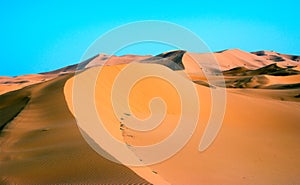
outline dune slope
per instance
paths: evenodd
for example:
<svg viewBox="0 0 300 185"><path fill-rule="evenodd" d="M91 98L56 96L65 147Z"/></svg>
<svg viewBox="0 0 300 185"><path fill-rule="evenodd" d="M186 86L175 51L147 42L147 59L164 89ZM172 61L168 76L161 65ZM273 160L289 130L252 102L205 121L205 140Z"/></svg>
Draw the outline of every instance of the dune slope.
<svg viewBox="0 0 300 185"><path fill-rule="evenodd" d="M122 165L114 163L102 157L92 150L82 137L76 125L76 121L69 111L65 101L63 90L65 81L70 78L73 74L67 74L44 83L26 87L26 88L7 94L0 96L1 105L6 104L6 107L1 106L1 114L6 116L1 118L1 124L9 122L1 131L0 144L1 151L0 156L0 184L22 184L26 185L35 184L150 184L128 168Z"/></svg>

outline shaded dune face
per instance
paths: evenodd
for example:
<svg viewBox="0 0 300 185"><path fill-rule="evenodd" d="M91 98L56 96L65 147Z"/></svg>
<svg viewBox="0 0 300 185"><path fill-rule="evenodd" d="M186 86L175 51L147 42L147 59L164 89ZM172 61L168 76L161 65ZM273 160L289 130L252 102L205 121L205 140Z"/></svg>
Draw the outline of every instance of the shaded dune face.
<svg viewBox="0 0 300 185"><path fill-rule="evenodd" d="M237 88L241 89L240 92L252 92L249 94L254 94L258 93L260 97L264 93L266 98L270 98L270 97L281 100L296 101L300 101L298 97L300 90L300 72L297 67L281 67L274 63L254 70L250 70L245 67L237 67L230 70L223 71L225 82L226 88ZM254 89L259 89L256 91L248 91L245 89ZM272 96L269 95L272 94Z"/></svg>
<svg viewBox="0 0 300 185"><path fill-rule="evenodd" d="M230 70L225 71L222 73L226 76L248 76L261 75L266 74L276 76L284 76L300 74L300 71L295 70L292 68L287 68L279 67L276 63L254 70L250 70L245 67L240 67L234 68Z"/></svg>
<svg viewBox="0 0 300 185"><path fill-rule="evenodd" d="M182 62L183 55L187 52L182 50L176 50L178 51L173 51L165 53L160 54L154 57L151 57L141 61L139 62L153 64L158 64L163 65L171 69L176 71L177 70L184 70L185 68Z"/></svg>
<svg viewBox="0 0 300 185"><path fill-rule="evenodd" d="M13 92L11 93L9 93L2 96L0 96L0 116L1 114L0 121L0 130L1 130L10 122L22 111L29 101L30 99L30 97L25 95L28 93L23 93L20 95L19 93Z"/></svg>
<svg viewBox="0 0 300 185"><path fill-rule="evenodd" d="M212 54L219 61L220 69L216 69L207 62L208 55L181 51L173 51L154 56L139 56L129 55L120 57L104 55L98 55L81 63L49 72L16 78L4 77L0 79L0 111L0 184L22 184L26 185L43 184L228 184L299 184L300 129L299 120L300 82L299 57L264 51L249 53L239 50L227 50ZM173 86L156 78L150 78L135 85L129 97L132 114L142 119L150 115L148 104L151 99L158 96L164 99L167 106L166 117L158 128L146 133L127 128L114 113L111 100L111 88L118 74L131 62L138 62L144 65L153 65L160 64L162 69L167 68L172 69L177 74L185 73L190 81L195 83L199 101L200 112L196 129L186 146L175 155L164 162L140 168L114 163L96 153L83 138L77 126L73 110L72 99L74 72L79 69L81 75L91 70L97 70L97 66L104 66L95 86L95 106L105 122L106 129L121 142L134 146L145 146L159 142L168 136L176 127L180 117L181 107L178 94ZM211 113L212 90L226 87L227 102L225 115L220 132L211 146L205 152L199 152L198 147ZM213 76L214 84L210 83L207 79L205 69ZM116 157L99 147L105 155ZM220 83L222 77L225 81L225 86ZM124 116L133 116L128 113Z"/></svg>
<svg viewBox="0 0 300 185"><path fill-rule="evenodd" d="M282 54L270 51L258 51L256 52L252 52L252 54L254 54L258 56L262 56L267 59L272 60L276 62L284 61L286 60L290 60L298 62L300 61L300 57L295 55L290 55Z"/></svg>
<svg viewBox="0 0 300 185"><path fill-rule="evenodd" d="M286 89L284 90L293 89L297 89L300 87L299 85L299 81L300 75L289 77L275 77L268 75L259 75L255 76L248 76L236 78L227 78L226 81L226 87L231 88L242 88L271 89Z"/></svg>
<svg viewBox="0 0 300 185"><path fill-rule="evenodd" d="M127 167L112 162L102 157L92 150L82 137L77 127L76 122L73 116L69 111L65 101L63 90L66 81L74 75L69 74L58 77L53 80L43 83L27 87L23 89L0 96L0 100L1 104L0 108L1 116L0 121L2 127L0 141L0 184L22 184L26 185L35 184L150 184Z"/></svg>

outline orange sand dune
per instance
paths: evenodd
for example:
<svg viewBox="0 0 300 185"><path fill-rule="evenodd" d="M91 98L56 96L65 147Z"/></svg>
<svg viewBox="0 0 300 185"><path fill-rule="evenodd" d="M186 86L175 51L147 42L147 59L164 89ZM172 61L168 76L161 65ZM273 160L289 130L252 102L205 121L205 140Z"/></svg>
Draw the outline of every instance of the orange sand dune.
<svg viewBox="0 0 300 185"><path fill-rule="evenodd" d="M16 78L4 77L0 79L1 86L0 105L0 184L149 184L294 184L298 184L300 180L300 123L300 88L292 85L300 83L300 74L275 75L269 74L233 74L222 76L220 72L238 67L243 70L272 70L265 67L271 64L284 68L298 65L292 70L299 70L299 62L297 56L285 55L266 51L250 53L239 50L228 50L212 54L204 54L173 52L150 58L150 56L133 56L113 57L110 64L104 65L107 55L99 55L82 63L82 71L74 76L74 71L79 67L75 65L47 73ZM125 112L127 117L136 116L142 120L150 116L149 103L154 97L162 97L167 108L165 117L160 125L151 131L143 132L128 128L125 120L114 113L111 94L114 81L121 72L136 61L150 70L153 66L160 71L182 78L185 84L194 85L199 98L199 119L194 133L184 148L170 158L159 163L142 167L128 166L112 162L96 153L83 138L76 124L73 97L74 79L85 79L87 83L93 83L87 77L92 74L97 74L101 70L95 84L95 105L98 116L102 119L106 130L120 142L125 143L127 147L138 146L146 146L157 143L169 136L176 127L182 110L178 92L169 82L155 77L149 77L136 83L132 88L129 95L129 106L132 112ZM227 85L237 85L227 89L225 115L220 132L212 144L207 150L200 152L198 148L213 109L211 93L224 88ZM119 161L121 154L115 153L104 147L100 149L107 155ZM124 82L118 90L117 98L121 97L127 87L128 78L120 79ZM141 163L150 157L140 154L137 150L130 150ZM185 70L170 71L173 66L172 61ZM220 64L220 68L211 62L215 57ZM131 75L142 74L144 71L136 70ZM19 83L23 80L28 82Z"/></svg>
<svg viewBox="0 0 300 185"><path fill-rule="evenodd" d="M299 163L300 150L298 146L299 138L300 125L298 124L300 107L300 103L272 100L266 100L259 98L236 94L228 90L227 101L227 107L222 129L216 140L208 150L203 152L198 152L198 146L210 113L210 93L211 89L203 86L197 86L198 93L200 98L200 103L201 110L197 129L189 143L181 151L171 158L161 163L149 166L157 175L171 184L270 184L276 183L285 184L300 182L298 165L292 165ZM145 118L142 114L149 112L147 104L150 100L158 94L166 100L168 109L167 117L161 126L153 131L147 133L139 132L125 128L126 135L123 135L124 141L133 146L146 145L152 144L162 140L165 137L176 127L176 120L178 120L180 105L178 102L178 95L171 93L174 89L165 82L150 78L142 84L135 86L130 97L130 107L135 115L140 115ZM119 128L119 121L114 115L110 100L111 85L112 81L124 66L112 66L103 68L103 75L97 83L96 90L96 99L99 115L102 119L107 120L107 127L110 132L121 140L121 132ZM151 180L152 173L140 173L138 168L130 167L144 178ZM71 82L68 82L65 88L70 89ZM71 94L66 93L69 103Z"/></svg>

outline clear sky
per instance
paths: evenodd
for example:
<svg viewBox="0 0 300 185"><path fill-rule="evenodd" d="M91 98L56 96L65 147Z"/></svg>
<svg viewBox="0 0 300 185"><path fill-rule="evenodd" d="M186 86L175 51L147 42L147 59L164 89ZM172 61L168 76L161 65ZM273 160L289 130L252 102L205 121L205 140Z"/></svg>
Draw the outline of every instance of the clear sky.
<svg viewBox="0 0 300 185"><path fill-rule="evenodd" d="M296 54L300 55L300 22L299 1L286 0L282 1L260 1L256 0L250 1L190 1L184 0L174 1L117 1L107 0L63 1L59 0L45 1L9 1L1 0L0 5L0 17L1 21L0 32L0 57L1 61L0 76L9 75L11 76L53 70L71 64L78 63L85 50L97 38L114 27L134 21L149 20L160 20L173 22L189 29L197 34L214 51L232 48L239 48L246 51L267 50L273 50L281 53ZM143 54L156 54L172 48L168 46L150 47L137 46L123 50L128 53Z"/></svg>

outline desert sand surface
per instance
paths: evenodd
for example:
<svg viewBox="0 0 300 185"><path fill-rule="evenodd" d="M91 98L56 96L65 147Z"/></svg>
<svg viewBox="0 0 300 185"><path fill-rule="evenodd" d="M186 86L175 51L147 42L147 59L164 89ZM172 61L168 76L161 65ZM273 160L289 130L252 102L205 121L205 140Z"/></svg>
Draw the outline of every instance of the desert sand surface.
<svg viewBox="0 0 300 185"><path fill-rule="evenodd" d="M58 76L58 74L49 74L45 75L39 74L33 74L29 75L25 75L13 77L0 77L0 94L4 94L4 93L19 89L34 84L47 81L52 79Z"/></svg>
<svg viewBox="0 0 300 185"><path fill-rule="evenodd" d="M114 56L108 61L109 56L100 54L80 64L41 74L18 77L0 77L0 103L0 184L162 184L262 184L300 184L300 123L300 85L299 57L269 51L247 52L235 49L212 53L193 53L182 51L167 52L157 56L140 56L128 55L119 57ZM82 79L91 73L101 70L95 84L95 106L108 132L118 140L129 146L146 146L157 143L168 137L177 126L181 115L180 97L173 85L158 78L150 77L136 83L131 90L129 98L131 113L125 116L135 116L143 120L150 115L149 104L152 98L161 97L165 102L167 108L165 117L159 127L147 132L136 131L125 126L127 122L114 114L111 91L117 76L128 66L136 62L149 68L154 66L161 71L169 71L173 74L185 79L184 82L194 86L199 98L199 113L197 126L190 140L180 151L170 158L159 163L140 167L114 163L103 157L91 148L82 136L76 123L73 100L73 88L76 78ZM212 112L212 92L220 89L226 90L226 107L221 129L214 141L205 151L198 151L199 145ZM140 155L137 151L132 151L142 163L150 156ZM108 151L107 155L117 159L118 157ZM215 58L218 62L218 66L212 63ZM143 73L138 70L134 73Z"/></svg>

